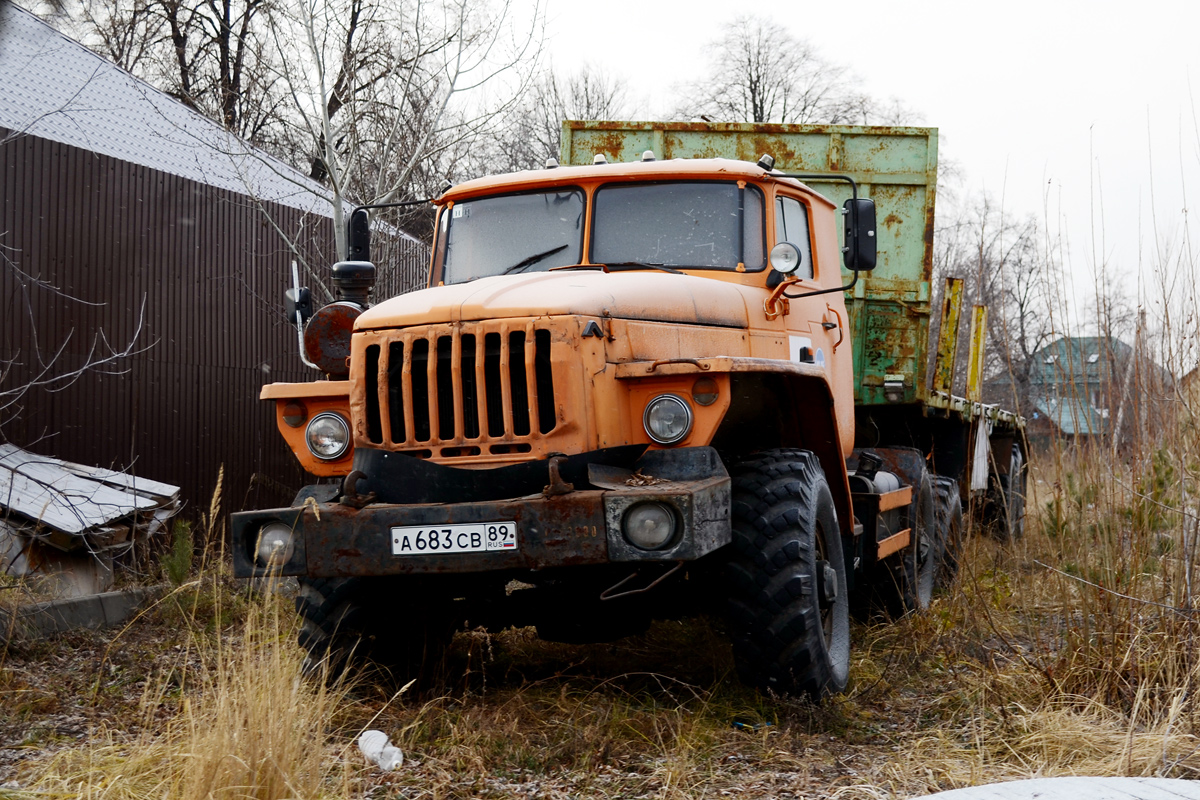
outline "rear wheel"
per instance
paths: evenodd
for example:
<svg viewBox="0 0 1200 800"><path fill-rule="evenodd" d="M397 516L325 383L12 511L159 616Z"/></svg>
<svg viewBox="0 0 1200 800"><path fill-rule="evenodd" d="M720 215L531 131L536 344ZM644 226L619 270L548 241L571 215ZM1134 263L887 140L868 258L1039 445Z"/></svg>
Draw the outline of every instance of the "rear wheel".
<svg viewBox="0 0 1200 800"><path fill-rule="evenodd" d="M945 588L952 584L957 574L961 561L963 545L963 514L958 482L952 478L934 475L933 482L938 531L939 551L935 583L935 588Z"/></svg>
<svg viewBox="0 0 1200 800"><path fill-rule="evenodd" d="M931 603L941 545L937 524L932 481L927 472L919 484L917 501L911 512L909 524L912 530L911 552L906 550L904 557L906 610L926 610Z"/></svg>
<svg viewBox="0 0 1200 800"><path fill-rule="evenodd" d="M743 464L733 482L733 540L729 565L730 587L730 628L736 665L742 680L758 689L785 695L807 695L814 699L846 688L849 666L849 622L846 574L840 531L830 488L815 454L800 450L776 450Z"/></svg>
<svg viewBox="0 0 1200 800"><path fill-rule="evenodd" d="M1025 513L1027 482L1027 466L1019 442L1013 441L1011 448L1008 473L996 475L996 496L994 500L997 512L996 516L995 535L999 540L1006 542L1014 541L1023 537L1025 525Z"/></svg>
<svg viewBox="0 0 1200 800"><path fill-rule="evenodd" d="M931 603L940 549L939 531L936 522L933 483L928 473L922 470L919 483L914 488L914 496L905 516L905 525L910 531L910 542L908 546L883 562L888 571L883 573L881 591L887 611L895 618L909 612L927 609Z"/></svg>

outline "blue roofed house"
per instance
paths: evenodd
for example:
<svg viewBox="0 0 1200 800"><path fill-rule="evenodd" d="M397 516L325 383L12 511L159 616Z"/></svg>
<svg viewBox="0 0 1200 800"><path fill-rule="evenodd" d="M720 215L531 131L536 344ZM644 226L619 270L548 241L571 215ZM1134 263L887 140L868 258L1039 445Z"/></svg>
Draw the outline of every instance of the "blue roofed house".
<svg viewBox="0 0 1200 800"><path fill-rule="evenodd" d="M1074 443L1094 441L1112 442L1114 436L1124 445L1150 434L1168 400L1173 377L1144 353L1140 354L1128 344L1114 337L1062 337L1034 353L1029 366L1024 413L1029 421L1029 435L1035 446L1045 447L1065 440Z"/></svg>

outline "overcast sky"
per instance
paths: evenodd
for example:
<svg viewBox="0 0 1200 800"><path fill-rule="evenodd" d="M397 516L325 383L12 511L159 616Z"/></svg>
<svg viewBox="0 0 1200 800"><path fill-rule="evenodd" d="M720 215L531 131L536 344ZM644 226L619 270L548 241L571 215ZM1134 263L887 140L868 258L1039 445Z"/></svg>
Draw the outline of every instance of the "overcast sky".
<svg viewBox="0 0 1200 800"><path fill-rule="evenodd" d="M1200 135L1194 101L1200 93L1200 2L1080 2L1012 0L1005 2L902 2L875 0L818 3L763 0L750 4L681 0L610 0L600 5L562 0L549 0L549 52L557 69L567 73L585 59L628 82L645 118L658 118L673 106L674 88L701 73L706 45L722 33L722 25L744 9L773 20L798 38L808 39L829 60L850 65L868 92L880 98L896 97L914 112L916 123L939 128L940 157L953 160L961 170L963 195L990 194L1014 214L1036 214L1063 242L1065 258L1080 298L1091 289L1096 260L1106 260L1115 272L1131 275L1153 258L1155 241L1162 246L1181 240L1187 200L1200 199Z"/></svg>

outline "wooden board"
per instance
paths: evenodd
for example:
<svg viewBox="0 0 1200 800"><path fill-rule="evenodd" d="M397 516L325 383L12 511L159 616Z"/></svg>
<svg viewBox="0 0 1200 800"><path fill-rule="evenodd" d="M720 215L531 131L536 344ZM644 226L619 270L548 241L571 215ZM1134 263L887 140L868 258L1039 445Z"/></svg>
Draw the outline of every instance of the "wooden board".
<svg viewBox="0 0 1200 800"><path fill-rule="evenodd" d="M63 533L78 534L133 514L175 505L180 490L176 487L99 468L85 466L27 452L8 443L0 446L0 506Z"/></svg>

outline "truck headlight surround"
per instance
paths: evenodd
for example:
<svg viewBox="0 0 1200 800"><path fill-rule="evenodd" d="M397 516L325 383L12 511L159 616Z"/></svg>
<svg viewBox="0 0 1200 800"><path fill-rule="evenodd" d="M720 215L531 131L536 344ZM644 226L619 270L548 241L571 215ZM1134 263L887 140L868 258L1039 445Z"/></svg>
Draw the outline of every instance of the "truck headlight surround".
<svg viewBox="0 0 1200 800"><path fill-rule="evenodd" d="M309 422L305 432L305 440L310 453L318 459L329 461L335 460L343 456L349 448L351 441L349 423L339 414L332 412L324 412L314 416Z"/></svg>
<svg viewBox="0 0 1200 800"><path fill-rule="evenodd" d="M680 396L673 394L663 394L652 399L646 406L643 417L644 427L649 437L658 444L671 445L683 440L691 431L693 423L693 413L690 405Z"/></svg>
<svg viewBox="0 0 1200 800"><path fill-rule="evenodd" d="M645 501L632 504L623 515L621 526L623 535L628 542L639 549L650 551L663 549L675 540L677 531L679 527L675 511L669 504L659 501Z"/></svg>
<svg viewBox="0 0 1200 800"><path fill-rule="evenodd" d="M294 532L290 526L278 521L272 521L263 525L258 531L255 555L257 564L261 567L268 568L272 567L279 568L290 561L295 550Z"/></svg>

